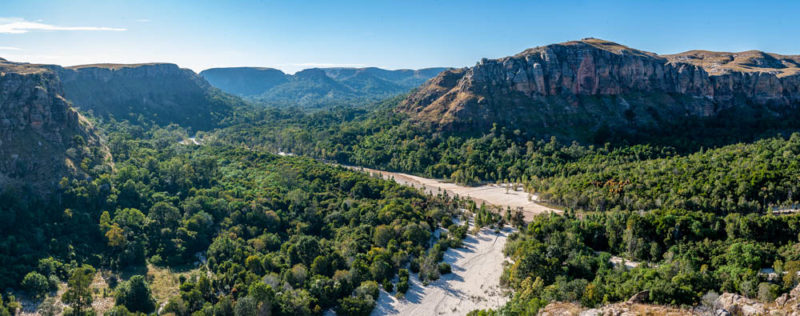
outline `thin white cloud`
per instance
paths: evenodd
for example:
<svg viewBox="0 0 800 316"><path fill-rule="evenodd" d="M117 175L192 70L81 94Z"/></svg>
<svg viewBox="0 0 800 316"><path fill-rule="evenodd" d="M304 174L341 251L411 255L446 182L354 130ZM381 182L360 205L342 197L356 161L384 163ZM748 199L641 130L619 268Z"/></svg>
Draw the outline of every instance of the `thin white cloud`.
<svg viewBox="0 0 800 316"><path fill-rule="evenodd" d="M0 46L0 50L12 50L17 51L22 49L17 47L4 46Z"/></svg>
<svg viewBox="0 0 800 316"><path fill-rule="evenodd" d="M0 34L22 34L34 31L126 31L126 28L121 28L97 26L61 26L37 22L25 21L27 20L16 18L0 18Z"/></svg>

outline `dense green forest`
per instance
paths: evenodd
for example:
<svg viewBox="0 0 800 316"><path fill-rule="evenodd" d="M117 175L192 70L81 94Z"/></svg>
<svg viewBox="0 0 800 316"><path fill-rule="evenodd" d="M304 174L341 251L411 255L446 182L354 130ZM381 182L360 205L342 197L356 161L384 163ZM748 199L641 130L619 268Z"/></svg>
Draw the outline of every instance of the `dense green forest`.
<svg viewBox="0 0 800 316"><path fill-rule="evenodd" d="M115 161L113 168L88 168L97 172L86 179L63 179L50 199L37 199L35 194L11 188L0 194L0 213L5 218L0 245L0 288L22 288L29 297L45 297L65 281L69 288L62 298L72 314L90 314L92 295L86 290L97 271L139 271L148 263L155 266L178 267L201 263L203 272L181 280L180 294L171 298L161 311L187 315L199 312L210 315L232 315L235 301L236 313L264 311L279 315L317 314L333 306L344 314L365 315L372 309L379 285L392 292L391 279L411 262L415 271L432 279L438 278L441 254L451 242L446 238L432 239L432 231L441 226L449 226L459 202L446 196L432 197L382 179L300 157L284 157L233 146L198 146L178 144L186 133L179 127L145 129L125 122L108 126L108 144ZM117 313L155 311L149 287L139 276L117 285ZM401 282L396 287L399 296L409 287Z"/></svg>
<svg viewBox="0 0 800 316"><path fill-rule="evenodd" d="M497 126L483 134L458 134L433 131L384 106L372 112L343 109L312 113L304 113L269 110L258 113L263 123L242 123L215 134L217 142L244 144L265 150L290 152L342 163L410 173L472 185L490 182L516 182L546 202L566 208L571 217L540 216L514 237L505 250L515 264L508 267L502 281L514 290L511 302L494 313L507 315L532 314L551 301L578 301L587 306L622 301L641 291L649 291L647 302L690 306L702 303L704 296L728 291L768 302L797 286L799 226L797 215L769 215L772 210L791 208L798 204L800 134L777 134L756 140L738 139L730 135L709 141L710 148L684 140L679 132L671 139L639 143L580 144L552 138L541 139ZM613 266L608 260L613 255L643 263L630 270ZM773 267L781 277L771 281L759 270ZM713 133L713 127L700 132Z"/></svg>
<svg viewBox="0 0 800 316"><path fill-rule="evenodd" d="M468 228L451 223L469 208L479 226L513 223L520 231L510 236L505 252L514 263L506 266L501 282L512 290L510 303L487 314L532 315L550 301L571 301L590 306L622 301L641 291L648 291L647 303L695 306L717 293L731 292L766 301L797 286L800 267L800 216L772 215L772 211L798 205L800 134L776 134L756 140L724 137L708 147L688 141L617 141L586 145L550 137L536 137L500 126L468 134L433 130L392 111L397 98L366 108L338 108L310 112L281 108L246 111L225 120L224 128L199 134L203 145L189 145L179 142L188 137L186 129L175 125L161 127L137 122L99 121L114 164L98 159L84 161L87 179L62 179L53 195L40 196L29 188L6 188L0 195L0 229L0 289L14 288L0 299L2 316L20 308L18 297L39 300L44 311L56 309L51 296L60 291L71 315L92 315L92 300L112 295L116 305L109 315L156 312L184 315L317 315L331 309L342 315L367 315L373 308L380 288L401 297L409 288L410 272L426 283L451 270L441 259L448 247L459 247ZM494 182L520 183L524 190L566 210L566 216L543 215L526 224L519 217L443 195L429 196L416 190L325 162L400 171L472 185ZM179 284L163 306L156 306L155 295L162 290L146 272L159 267L191 272L173 276ZM100 274L109 284L109 293L93 293L89 287ZM642 263L626 269L610 263L611 255ZM772 267L780 277L771 279L760 270ZM436 228L446 228L450 233L434 239ZM279 151L301 156L278 156Z"/></svg>
<svg viewBox="0 0 800 316"><path fill-rule="evenodd" d="M800 230L800 216L749 215L731 214L723 217L712 213L680 210L655 210L645 213L618 211L585 214L580 218L573 216L541 216L534 219L524 231L513 237L504 250L515 262L504 271L502 281L516 290L513 299L499 311L508 314L535 314L537 310L552 301L578 301L587 306L623 301L641 291L649 291L647 301L660 304L693 305L716 293L731 292L769 302L798 285L799 254L797 241ZM609 261L611 254L625 257L643 263L630 269L615 268ZM766 275L759 272L763 268L774 268L778 276L776 280L769 281Z"/></svg>
<svg viewBox="0 0 800 316"><path fill-rule="evenodd" d="M764 212L768 209L797 204L800 199L795 193L800 180L800 167L796 159L800 151L800 134L793 134L789 137L777 135L751 142L717 146L712 149L641 144L630 145L605 143L601 145L583 144L525 136L520 130L509 131L497 126L481 136L435 132L407 120L404 116L379 107L378 111L370 112L343 109L309 114L276 110L263 111L254 119L257 123L242 123L221 131L216 135L219 142L242 144L275 152L290 152L345 164L412 173L469 185L491 182L514 182L523 184L528 192L535 193L548 202L570 208L593 211L613 210L646 210L658 208L676 208L719 213L740 212Z"/></svg>

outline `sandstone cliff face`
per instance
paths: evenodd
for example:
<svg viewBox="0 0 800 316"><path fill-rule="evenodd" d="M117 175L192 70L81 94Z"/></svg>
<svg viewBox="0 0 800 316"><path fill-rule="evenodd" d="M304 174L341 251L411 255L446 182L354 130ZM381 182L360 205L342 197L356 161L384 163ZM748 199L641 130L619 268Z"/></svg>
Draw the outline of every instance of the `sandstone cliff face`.
<svg viewBox="0 0 800 316"><path fill-rule="evenodd" d="M152 122L162 125L174 123L202 130L213 128L232 111L234 107L242 105L242 101L237 98L227 95L209 85L204 79L188 69L183 69L173 64L135 64L131 65L99 64L64 68L57 66L47 66L58 74L64 86L64 97L70 100L75 107L101 117L113 117L118 120L129 120L137 122Z"/></svg>
<svg viewBox="0 0 800 316"><path fill-rule="evenodd" d="M407 98L397 109L413 114L420 120L435 123L445 128L484 127L496 122L535 130L561 128L572 123L591 129L603 124L614 126L657 125L657 120L674 119L687 116L710 117L734 106L754 105L777 109L795 108L800 102L800 75L797 71L797 56L757 55L737 59L733 57L724 64L719 64L727 59L718 55L706 55L695 52L667 56L636 50L614 43L592 39L533 48L516 55L494 60L483 59L475 67L445 71Z"/></svg>
<svg viewBox="0 0 800 316"><path fill-rule="evenodd" d="M79 114L72 109L62 94L61 86L56 74L50 70L37 66L0 61L0 187L11 184L31 185L40 189L51 187L63 176L77 176L85 174L80 165L86 146L101 146L99 139L90 126ZM74 136L80 136L80 141ZM74 150L68 152L69 147Z"/></svg>

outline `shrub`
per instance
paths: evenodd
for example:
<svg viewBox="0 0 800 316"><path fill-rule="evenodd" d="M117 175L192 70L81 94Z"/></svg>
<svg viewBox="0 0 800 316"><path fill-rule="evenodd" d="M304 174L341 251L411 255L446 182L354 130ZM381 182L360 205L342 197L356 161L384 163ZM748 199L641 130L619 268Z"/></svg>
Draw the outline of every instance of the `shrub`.
<svg viewBox="0 0 800 316"><path fill-rule="evenodd" d="M438 265L439 273L442 274L447 274L452 272L451 269L452 271L450 264L443 262Z"/></svg>
<svg viewBox="0 0 800 316"><path fill-rule="evenodd" d="M393 290L393 282L392 284L391 280L384 280L383 285L384 290L391 293Z"/></svg>
<svg viewBox="0 0 800 316"><path fill-rule="evenodd" d="M23 279L21 284L24 289L31 295L36 298L41 298L47 295L47 294L51 289L51 285L48 279L44 276L37 272L29 272Z"/></svg>
<svg viewBox="0 0 800 316"><path fill-rule="evenodd" d="M404 294L408 291L409 287L409 283L407 279L406 280L402 280L397 283L397 292L403 294Z"/></svg>
<svg viewBox="0 0 800 316"><path fill-rule="evenodd" d="M151 291L143 276L139 275L135 275L127 282L121 284L116 294L116 304L124 306L130 311L148 313L155 311L155 301L152 296Z"/></svg>

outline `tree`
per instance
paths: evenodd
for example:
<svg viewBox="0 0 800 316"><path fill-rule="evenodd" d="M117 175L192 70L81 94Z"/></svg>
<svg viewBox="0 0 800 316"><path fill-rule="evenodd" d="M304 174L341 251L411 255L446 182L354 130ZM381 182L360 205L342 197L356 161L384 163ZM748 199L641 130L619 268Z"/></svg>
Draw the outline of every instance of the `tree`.
<svg viewBox="0 0 800 316"><path fill-rule="evenodd" d="M117 305L109 311L108 311L103 315L106 316L125 316L136 315L128 311L128 310L125 306Z"/></svg>
<svg viewBox="0 0 800 316"><path fill-rule="evenodd" d="M360 316L366 316L370 314L373 309L375 305L375 301L372 297L368 296L357 296L355 297L346 297L340 300L340 304L336 307L336 311L337 315Z"/></svg>
<svg viewBox="0 0 800 316"><path fill-rule="evenodd" d="M68 288L62 297L62 302L72 307L74 315L84 315L87 308L91 308L92 300L92 295L90 287L96 271L91 265L84 265L74 269L68 281Z"/></svg>
<svg viewBox="0 0 800 316"><path fill-rule="evenodd" d="M234 316L257 316L258 312L257 300L249 296L247 296L237 301L234 310Z"/></svg>
<svg viewBox="0 0 800 316"><path fill-rule="evenodd" d="M121 285L117 291L116 296L116 304L124 306L131 312L137 312L150 313L155 310L155 300L153 299L151 291L143 276L139 275L135 275L126 282Z"/></svg>
<svg viewBox="0 0 800 316"><path fill-rule="evenodd" d="M50 290L50 285L47 278L41 274L37 272L29 272L23 279L21 284L24 289L30 294L36 298L41 298L47 295Z"/></svg>

